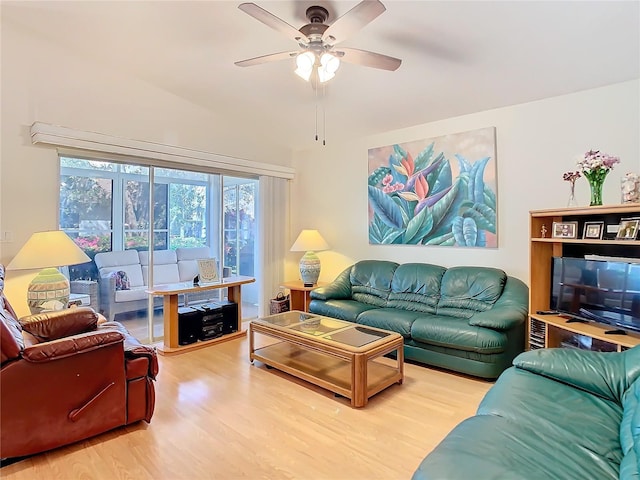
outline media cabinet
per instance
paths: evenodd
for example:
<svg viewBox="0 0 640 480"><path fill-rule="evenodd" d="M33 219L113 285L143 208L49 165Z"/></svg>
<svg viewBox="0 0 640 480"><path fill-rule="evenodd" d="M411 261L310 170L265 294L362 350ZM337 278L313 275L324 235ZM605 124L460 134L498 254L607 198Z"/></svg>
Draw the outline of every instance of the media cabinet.
<svg viewBox="0 0 640 480"><path fill-rule="evenodd" d="M163 297L163 309L164 333L163 344L157 347L157 351L162 355L175 355L202 348L225 341L246 336L246 330L242 330L241 325L242 314L241 310L242 304L241 289L242 285L255 282L255 278L246 276L236 276L232 277L226 277L215 283L196 286L188 283L164 284L148 289L150 295ZM237 304L236 331L219 337L185 345L179 345L179 327L178 312L180 295L223 288L227 288L227 297L229 301Z"/></svg>
<svg viewBox="0 0 640 480"><path fill-rule="evenodd" d="M640 204L625 204L620 205L554 209L530 211L530 288L529 321L527 327L527 349L549 348L579 344L583 348L604 351L620 351L640 345L640 333L628 332L624 335L608 334L604 332L615 330L615 327L593 322L587 323L567 323L567 319L559 315L539 315L535 312L549 310L550 306L551 272L551 260L553 256L582 257L588 254L617 257L640 258L640 240L615 240L615 234L607 233L607 225L618 225L621 219L632 218L640 218ZM577 238L552 238L553 222L577 222ZM583 238L584 222L604 222L604 233L602 239ZM546 231L543 238L543 226Z"/></svg>

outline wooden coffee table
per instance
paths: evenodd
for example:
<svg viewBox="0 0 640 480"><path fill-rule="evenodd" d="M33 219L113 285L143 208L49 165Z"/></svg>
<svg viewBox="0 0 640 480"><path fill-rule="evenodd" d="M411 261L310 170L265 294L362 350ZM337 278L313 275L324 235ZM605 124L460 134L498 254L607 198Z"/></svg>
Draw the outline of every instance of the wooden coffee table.
<svg viewBox="0 0 640 480"><path fill-rule="evenodd" d="M298 311L292 311L252 320L249 326L250 362L257 360L267 365L314 384L350 399L352 407L364 407L371 396L394 384L403 382L404 367L403 337L397 333ZM262 335L276 340L256 347L256 335ZM396 352L395 362L381 362L380 357L392 352Z"/></svg>

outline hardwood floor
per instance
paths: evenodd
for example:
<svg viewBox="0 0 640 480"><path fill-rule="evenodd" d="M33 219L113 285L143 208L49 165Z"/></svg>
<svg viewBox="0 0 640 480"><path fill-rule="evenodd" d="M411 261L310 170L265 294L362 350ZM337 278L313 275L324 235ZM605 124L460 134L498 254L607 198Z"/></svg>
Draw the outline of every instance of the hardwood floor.
<svg viewBox="0 0 640 480"><path fill-rule="evenodd" d="M421 460L458 423L474 413L481 399L491 386L491 382L406 363L404 384L390 387L372 398L364 409L352 409L348 400L259 364L251 365L248 360L248 339L242 338L181 355L160 358L160 371L156 386L156 409L152 421L118 429L79 443L28 458L0 469L0 477L4 479L165 479L350 479L409 479Z"/></svg>

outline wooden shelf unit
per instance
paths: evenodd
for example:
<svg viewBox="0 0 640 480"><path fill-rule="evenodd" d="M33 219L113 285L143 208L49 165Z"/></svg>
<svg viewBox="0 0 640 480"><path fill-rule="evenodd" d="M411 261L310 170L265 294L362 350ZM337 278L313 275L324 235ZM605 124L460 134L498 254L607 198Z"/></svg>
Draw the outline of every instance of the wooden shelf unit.
<svg viewBox="0 0 640 480"><path fill-rule="evenodd" d="M551 257L581 257L587 254L624 257L640 258L640 240L616 240L612 238L599 239L565 238L551 238L553 222L578 221L578 237L582 237L584 222L604 221L606 234L606 225L618 224L621 219L640 217L640 204L627 204L590 207L535 210L530 212L530 266L529 321L527 327L527 349L546 347L559 347L565 334L577 334L611 344L617 351L640 345L640 334L615 335L605 334L605 331L614 330L614 327L593 323L566 323L567 319L556 315L538 315L534 312L550 309L551 270ZM542 238L541 230L544 225L546 229L546 237Z"/></svg>
<svg viewBox="0 0 640 480"><path fill-rule="evenodd" d="M163 297L163 311L164 333L163 343L157 346L158 353L165 356L180 354L192 351L226 341L246 336L246 331L242 331L242 313L241 308L242 304L241 291L242 285L255 282L255 278L246 276L235 276L233 277L226 277L215 283L196 286L187 282L172 284L161 285L151 288L147 291L150 295ZM208 290L222 289L227 288L227 297L229 301L237 304L236 332L230 333L210 340L200 341L187 345L179 345L179 317L178 313L179 303L179 295L183 294L196 293Z"/></svg>

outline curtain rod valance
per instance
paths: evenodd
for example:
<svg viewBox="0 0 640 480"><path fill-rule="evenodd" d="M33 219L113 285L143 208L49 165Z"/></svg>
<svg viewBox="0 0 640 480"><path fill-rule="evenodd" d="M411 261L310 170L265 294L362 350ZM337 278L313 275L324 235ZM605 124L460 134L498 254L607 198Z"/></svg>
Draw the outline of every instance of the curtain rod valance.
<svg viewBox="0 0 640 480"><path fill-rule="evenodd" d="M177 163L217 168L227 171L231 171L289 179L294 178L294 169L289 167L252 161L238 158L180 147L117 137L99 133L82 131L35 121L31 127L32 144L47 144L64 147L70 147L84 150L168 161Z"/></svg>

